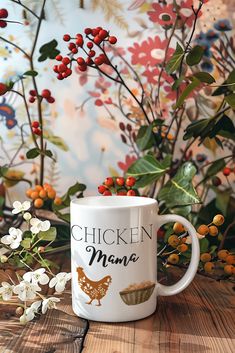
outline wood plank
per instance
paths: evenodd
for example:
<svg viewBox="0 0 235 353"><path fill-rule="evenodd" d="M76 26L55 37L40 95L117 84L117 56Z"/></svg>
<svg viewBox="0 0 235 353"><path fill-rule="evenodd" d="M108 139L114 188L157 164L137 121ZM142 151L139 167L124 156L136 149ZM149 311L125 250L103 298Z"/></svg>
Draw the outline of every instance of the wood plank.
<svg viewBox="0 0 235 353"><path fill-rule="evenodd" d="M146 319L134 322L121 324L103 324L95 322L90 322L90 327L85 339L83 353L149 353L235 353L234 295L232 285L225 282L220 282L197 276L194 282L183 292L176 296L168 297L159 297L158 302L158 306L155 314Z"/></svg>

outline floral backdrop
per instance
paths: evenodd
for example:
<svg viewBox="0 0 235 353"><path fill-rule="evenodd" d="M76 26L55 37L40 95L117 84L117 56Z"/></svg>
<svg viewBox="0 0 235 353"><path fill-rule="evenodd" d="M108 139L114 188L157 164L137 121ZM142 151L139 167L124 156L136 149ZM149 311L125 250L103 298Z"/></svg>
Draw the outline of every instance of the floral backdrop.
<svg viewBox="0 0 235 353"><path fill-rule="evenodd" d="M52 143L59 162L56 167L52 162L47 165L46 178L62 192L76 180L86 183L88 187L88 193L94 193L98 184L107 175L123 173L134 160L138 157L130 143L125 140L125 136L120 139L120 123L122 116L118 102L118 90L114 83L98 75L77 70L77 74L62 82L57 80L52 70L53 64L52 60L37 63L40 74L40 88L48 87L56 99L55 104L45 107L44 116L47 122L48 133L62 137ZM81 32L85 27L104 24L119 40L112 55L126 56L137 69L142 78L145 86L160 83L161 89L158 107L161 118L167 119L176 93L171 88L173 81L171 75L159 74L160 70L156 65L169 59L174 52L176 43L172 41L167 51L168 35L167 27L175 23L176 14L173 10L173 0L163 1L83 0L56 1L51 0L46 3L45 17L40 33L38 47L55 38L62 49L66 45L62 40L63 34ZM235 4L228 0L205 0L199 16L196 31L197 37L196 42L206 48L201 66L203 71L213 72L217 78L220 73L217 66L216 73L213 65L220 50L220 36L230 35L235 19L234 11ZM23 121L25 112L19 97L9 93L0 103L1 143L0 157L2 164L17 147L19 131L18 124ZM31 34L35 25L33 18L13 2L2 0L1 7L7 7L12 18L20 19L26 26L14 24L0 30L0 35L4 32L5 37L16 42L20 46L27 49L32 40ZM25 62L21 53L6 43L0 47L0 81L6 81L25 72ZM185 21L187 30L192 29L194 16L192 9L193 0L176 1L180 6L181 21ZM141 122L141 114L133 104L132 100L127 96L122 102L123 109L127 112L129 119L138 116ZM18 156L16 162L17 168L33 175L37 173L37 166L32 162L23 163L24 154ZM207 102L206 97L201 96L197 99L205 100L204 109L212 109L217 103L216 98ZM205 142L201 149L207 153L216 153L216 146ZM37 11L42 1L25 0L23 3ZM21 194L28 187L23 182L14 188L14 195ZM188 115L194 114L194 99L188 108ZM222 32L219 20L223 20L222 24L226 30ZM137 89L132 85L132 92L138 94ZM6 119L6 109L12 119ZM188 35L180 32L178 36Z"/></svg>

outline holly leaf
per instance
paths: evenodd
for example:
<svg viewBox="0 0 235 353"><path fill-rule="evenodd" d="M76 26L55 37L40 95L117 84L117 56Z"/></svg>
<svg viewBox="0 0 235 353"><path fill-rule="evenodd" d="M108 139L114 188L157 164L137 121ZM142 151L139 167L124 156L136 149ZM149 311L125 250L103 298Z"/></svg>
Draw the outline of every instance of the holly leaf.
<svg viewBox="0 0 235 353"><path fill-rule="evenodd" d="M175 71L180 67L181 61L184 55L184 49L177 43L176 49L173 55L168 62L166 66L166 72L169 74L173 73Z"/></svg>
<svg viewBox="0 0 235 353"><path fill-rule="evenodd" d="M129 168L127 172L127 176L132 176L136 178L142 178L139 182L137 187L144 186L149 184L154 181L159 179L161 176L165 174L167 170L170 166L171 156L168 155L162 162L157 161L152 155L147 155L141 158L140 158L133 163Z"/></svg>
<svg viewBox="0 0 235 353"><path fill-rule="evenodd" d="M168 181L165 185L160 191L158 195L158 200L165 202L166 208L170 208L201 203L200 199L195 190L192 183L192 180L196 173L196 168L191 162L187 162L181 167L173 178Z"/></svg>
<svg viewBox="0 0 235 353"><path fill-rule="evenodd" d="M197 45L191 49L188 54L186 58L186 62L189 66L193 66L199 64L204 54L204 50L202 46Z"/></svg>

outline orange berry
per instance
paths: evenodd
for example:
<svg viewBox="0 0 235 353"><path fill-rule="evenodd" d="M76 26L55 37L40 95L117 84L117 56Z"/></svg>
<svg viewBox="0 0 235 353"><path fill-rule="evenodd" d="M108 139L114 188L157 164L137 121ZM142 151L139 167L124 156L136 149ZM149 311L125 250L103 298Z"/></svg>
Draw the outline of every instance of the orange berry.
<svg viewBox="0 0 235 353"><path fill-rule="evenodd" d="M234 266L229 264L228 264L224 266L224 272L229 275L232 275L234 272Z"/></svg>
<svg viewBox="0 0 235 353"><path fill-rule="evenodd" d="M41 198L38 198L34 200L34 206L37 208L41 208L43 206L44 202Z"/></svg>
<svg viewBox="0 0 235 353"><path fill-rule="evenodd" d="M46 191L52 188L52 187L49 183L45 183L44 182L43 187Z"/></svg>
<svg viewBox="0 0 235 353"><path fill-rule="evenodd" d="M186 244L180 244L177 248L178 251L182 253L187 251L188 249L188 245Z"/></svg>
<svg viewBox="0 0 235 353"><path fill-rule="evenodd" d="M217 257L221 260L226 260L226 258L227 258L229 254L228 250L224 249L222 250L220 250L217 255L219 256Z"/></svg>
<svg viewBox="0 0 235 353"><path fill-rule="evenodd" d="M205 272L209 273L213 272L215 266L214 263L210 262L206 262L204 266L204 268Z"/></svg>
<svg viewBox="0 0 235 353"><path fill-rule="evenodd" d="M51 189L49 190L47 190L47 194L48 198L53 199L55 198L56 194L55 190Z"/></svg>
<svg viewBox="0 0 235 353"><path fill-rule="evenodd" d="M26 196L30 198L31 197L31 193L34 191L32 189L28 189L26 192Z"/></svg>
<svg viewBox="0 0 235 353"><path fill-rule="evenodd" d="M183 237L182 239L181 237L181 243L186 243L187 237Z"/></svg>
<svg viewBox="0 0 235 353"><path fill-rule="evenodd" d="M167 262L168 262L172 264L177 264L179 261L179 255L175 254L172 254L168 257Z"/></svg>
<svg viewBox="0 0 235 353"><path fill-rule="evenodd" d="M227 264L231 265L235 265L235 255L229 255L225 258L227 259L225 260Z"/></svg>
<svg viewBox="0 0 235 353"><path fill-rule="evenodd" d="M31 199L33 199L34 200L38 198L39 196L39 195L38 191L32 191L31 196L30 195Z"/></svg>
<svg viewBox="0 0 235 353"><path fill-rule="evenodd" d="M173 247L177 247L179 245L180 241L181 240L177 237L179 236L172 234L174 235L171 235L168 239L169 246L170 245Z"/></svg>
<svg viewBox="0 0 235 353"><path fill-rule="evenodd" d="M200 259L202 262L206 262L205 263L210 261L212 257L211 258L211 254L207 253L203 253L202 255L201 253Z"/></svg>
<svg viewBox="0 0 235 353"><path fill-rule="evenodd" d="M177 222L176 222L173 227L173 229L176 234L182 233L186 230L185 229L181 223Z"/></svg>
<svg viewBox="0 0 235 353"><path fill-rule="evenodd" d="M216 224L214 225L219 226L223 224L224 222L224 216L220 214L216 214L218 215L214 216L213 220L213 224Z"/></svg>
<svg viewBox="0 0 235 353"><path fill-rule="evenodd" d="M54 200L54 204L57 205L57 206L62 204L62 199L60 197L56 197Z"/></svg>
<svg viewBox="0 0 235 353"><path fill-rule="evenodd" d="M44 188L40 185L36 185L35 188L36 191L40 191Z"/></svg>
<svg viewBox="0 0 235 353"><path fill-rule="evenodd" d="M209 233L211 236L215 236L218 235L218 228L215 226L210 226L209 229Z"/></svg>
<svg viewBox="0 0 235 353"><path fill-rule="evenodd" d="M197 228L197 232L201 235L207 235L209 232L209 227L207 225L203 224L201 225Z"/></svg>
<svg viewBox="0 0 235 353"><path fill-rule="evenodd" d="M40 198L45 199L47 197L47 193L43 188L39 193Z"/></svg>

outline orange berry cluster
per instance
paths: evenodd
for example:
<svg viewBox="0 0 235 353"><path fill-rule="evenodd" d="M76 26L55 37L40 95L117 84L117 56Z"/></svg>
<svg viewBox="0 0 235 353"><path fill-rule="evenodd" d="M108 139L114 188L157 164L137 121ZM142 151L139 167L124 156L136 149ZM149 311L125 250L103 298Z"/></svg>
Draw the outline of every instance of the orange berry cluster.
<svg viewBox="0 0 235 353"><path fill-rule="evenodd" d="M54 204L57 205L61 205L62 201L63 200L59 197L56 197L56 192L53 188L49 183L44 183L43 186L39 185L36 185L34 189L31 189L31 188L26 191L26 195L33 200L35 208L42 208L46 200L53 200Z"/></svg>
<svg viewBox="0 0 235 353"><path fill-rule="evenodd" d="M218 228L217 227L222 225L224 222L224 216L220 214L216 214L218 215L214 216L213 220L210 224L206 225L204 224L200 225L197 229L197 233L198 233L201 235L205 236L209 234L211 236L217 236L219 232Z"/></svg>
<svg viewBox="0 0 235 353"><path fill-rule="evenodd" d="M138 191L133 189L133 188L137 180L133 177L127 177L126 179L123 177L117 177L115 178L111 177L107 177L104 182L103 184L98 186L98 192L104 196L110 196L113 194L115 194L119 196L136 196Z"/></svg>
<svg viewBox="0 0 235 353"><path fill-rule="evenodd" d="M173 248L174 248L176 253L172 253L168 256L167 261L167 263L173 264L177 264L178 263L180 259L179 255L182 253L186 252L188 249L188 245L184 242L186 242L186 237L183 237L182 234L179 238L179 235L186 232L185 229L181 223L175 222L173 228L174 233L169 236L168 240L168 244Z"/></svg>
<svg viewBox="0 0 235 353"><path fill-rule="evenodd" d="M216 266L218 268L222 268L226 275L235 275L235 255L231 253L227 250L223 249L218 251L217 256L215 256L214 260L216 260L214 262L210 261L212 260L212 254L208 253L202 253L200 259L204 265L204 269L206 273L211 273L215 270Z"/></svg>

